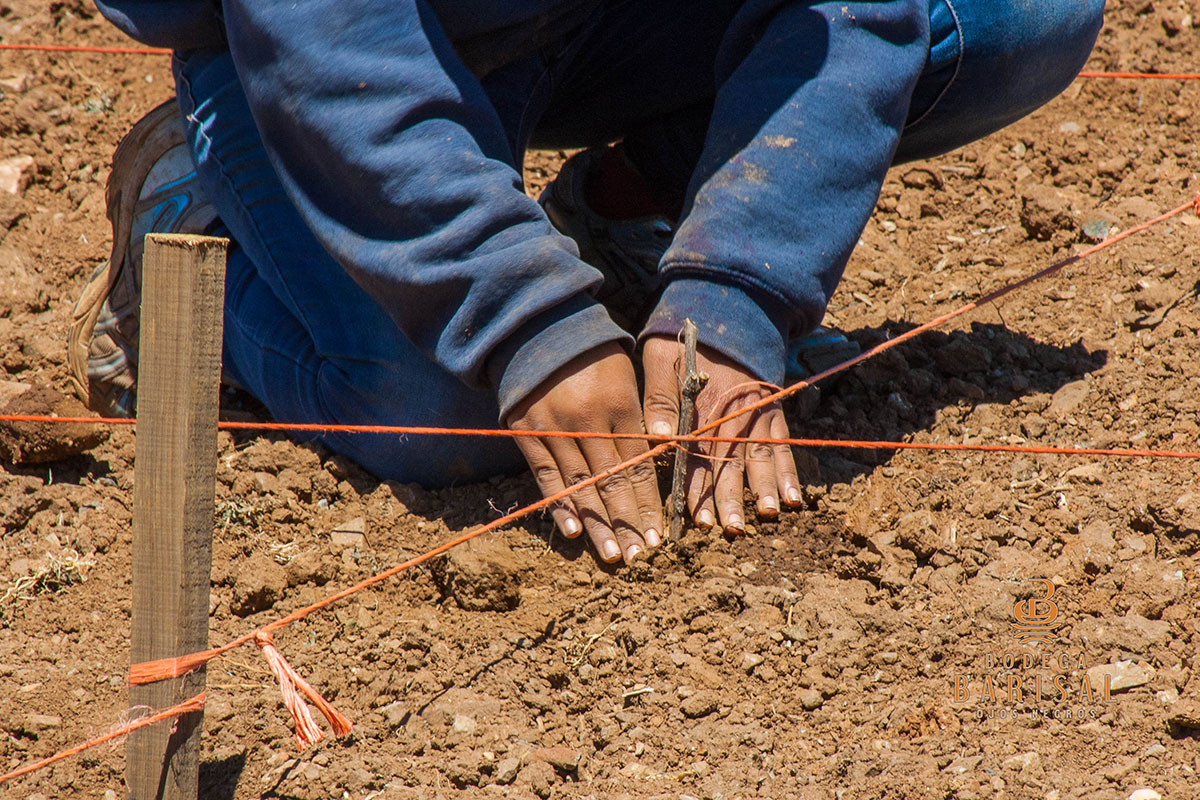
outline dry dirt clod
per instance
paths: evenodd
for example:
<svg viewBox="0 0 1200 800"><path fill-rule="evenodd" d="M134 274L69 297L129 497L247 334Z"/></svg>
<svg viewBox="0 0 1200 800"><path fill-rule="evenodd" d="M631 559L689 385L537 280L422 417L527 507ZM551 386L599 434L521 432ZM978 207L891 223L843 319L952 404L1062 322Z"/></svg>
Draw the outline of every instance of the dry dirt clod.
<svg viewBox="0 0 1200 800"><path fill-rule="evenodd" d="M701 718L713 713L719 708L719 697L713 692L701 691L693 694L684 699L680 705L680 709L685 716L691 719Z"/></svg>
<svg viewBox="0 0 1200 800"><path fill-rule="evenodd" d="M110 432L103 425L76 423L0 422L0 460L18 464L44 463L63 460L90 450L106 440ZM32 387L0 407L0 413L11 415L51 415L63 417L91 417L91 412L75 399L62 394L46 385Z"/></svg>
<svg viewBox="0 0 1200 800"><path fill-rule="evenodd" d="M500 537L479 537L451 550L442 558L434 562L431 570L435 581L444 596L453 598L461 609L473 611L510 611L519 604L521 580L529 565Z"/></svg>
<svg viewBox="0 0 1200 800"><path fill-rule="evenodd" d="M288 584L288 578L286 570L272 559L264 555L256 554L241 564L232 590L231 611L238 616L245 616L269 609L283 596Z"/></svg>

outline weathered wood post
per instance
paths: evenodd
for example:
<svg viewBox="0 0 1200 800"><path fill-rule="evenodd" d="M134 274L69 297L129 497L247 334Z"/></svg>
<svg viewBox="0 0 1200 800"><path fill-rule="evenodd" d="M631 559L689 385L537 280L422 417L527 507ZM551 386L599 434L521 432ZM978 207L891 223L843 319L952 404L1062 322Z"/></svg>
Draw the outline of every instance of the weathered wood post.
<svg viewBox="0 0 1200 800"><path fill-rule="evenodd" d="M177 656L207 648L225 268L227 239L179 234L151 234L146 237L142 293L133 526L131 663ZM199 735L204 714L197 711L180 717L175 726L163 722L132 733L127 744L126 778L130 799L196 800L198 789ZM130 688L130 705L162 709L186 699L204 689L205 673L202 669L177 679Z"/></svg>

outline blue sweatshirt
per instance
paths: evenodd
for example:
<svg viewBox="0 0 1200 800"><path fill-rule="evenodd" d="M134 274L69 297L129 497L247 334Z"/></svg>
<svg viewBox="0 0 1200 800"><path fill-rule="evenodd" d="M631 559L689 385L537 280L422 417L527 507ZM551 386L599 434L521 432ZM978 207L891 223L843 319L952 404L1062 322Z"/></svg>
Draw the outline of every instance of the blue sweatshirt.
<svg viewBox="0 0 1200 800"><path fill-rule="evenodd" d="M578 259L574 243L555 232L536 203L524 195L512 148L478 77L562 34L608 0L195 0L97 0L104 15L137 40L178 50L229 47L267 151L290 197L318 239L395 320L411 341L471 387L493 387L504 414L568 360L604 342L629 340L591 296L601 275ZM676 334L686 316L698 323L701 341L738 361L764 380L781 383L787 341L816 327L871 210L892 157L928 47L928 9L925 0L789 3L782 0L746 0L726 35L716 69L716 102L710 131L675 240L661 265L668 286L644 333Z"/></svg>

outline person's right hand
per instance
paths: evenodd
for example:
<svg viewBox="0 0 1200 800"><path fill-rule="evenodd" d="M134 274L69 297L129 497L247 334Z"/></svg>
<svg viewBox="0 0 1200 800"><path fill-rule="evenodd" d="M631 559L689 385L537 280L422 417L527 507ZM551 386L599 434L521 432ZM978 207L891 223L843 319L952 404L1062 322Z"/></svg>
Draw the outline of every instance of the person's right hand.
<svg viewBox="0 0 1200 800"><path fill-rule="evenodd" d="M585 352L560 368L511 411L505 423L510 429L527 431L550 430L645 433L633 365L618 344L610 343ZM660 544L663 529L662 506L653 464L649 459L573 494L552 508L552 516L563 534L572 539L586 530L601 559L611 563L623 557L627 563ZM649 450L645 440L580 439L516 437L516 442L526 459L545 497Z"/></svg>

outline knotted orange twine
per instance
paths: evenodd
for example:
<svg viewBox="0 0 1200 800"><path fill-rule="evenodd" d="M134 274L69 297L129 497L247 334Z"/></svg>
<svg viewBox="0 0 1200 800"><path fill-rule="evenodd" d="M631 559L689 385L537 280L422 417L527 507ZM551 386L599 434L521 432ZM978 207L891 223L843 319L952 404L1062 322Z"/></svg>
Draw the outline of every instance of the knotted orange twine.
<svg viewBox="0 0 1200 800"><path fill-rule="evenodd" d="M328 721L337 737L344 735L352 729L350 721L319 694L311 685L298 674L274 645L273 635L266 631L258 631L253 640L261 649L270 669L279 682L284 702L292 717L295 727L298 747L301 751L323 739L323 733L315 722L307 705L301 697L301 693L318 708Z"/></svg>

